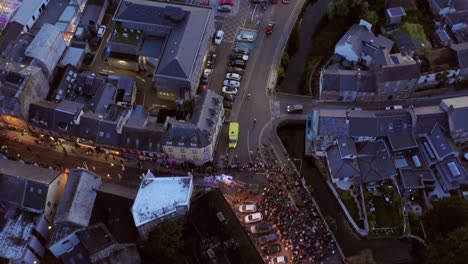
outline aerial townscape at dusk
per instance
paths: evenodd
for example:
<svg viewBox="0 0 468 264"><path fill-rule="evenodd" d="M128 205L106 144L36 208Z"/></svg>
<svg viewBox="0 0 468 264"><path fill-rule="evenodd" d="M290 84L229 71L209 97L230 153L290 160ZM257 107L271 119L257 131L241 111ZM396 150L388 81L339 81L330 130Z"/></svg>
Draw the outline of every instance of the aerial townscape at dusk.
<svg viewBox="0 0 468 264"><path fill-rule="evenodd" d="M468 0L0 0L0 264L388 264L465 264L468 258Z"/></svg>

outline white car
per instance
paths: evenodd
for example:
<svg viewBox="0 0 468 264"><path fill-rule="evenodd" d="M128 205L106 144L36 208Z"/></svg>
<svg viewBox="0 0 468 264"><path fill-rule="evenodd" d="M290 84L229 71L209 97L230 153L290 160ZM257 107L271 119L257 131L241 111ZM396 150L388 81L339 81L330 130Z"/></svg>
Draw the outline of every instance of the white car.
<svg viewBox="0 0 468 264"><path fill-rule="evenodd" d="M284 263L288 263L288 257L286 256L276 256L271 258L269 263L272 264Z"/></svg>
<svg viewBox="0 0 468 264"><path fill-rule="evenodd" d="M214 44L220 45L222 41L224 34L225 33L221 30L218 30L215 36L214 42L216 43Z"/></svg>
<svg viewBox="0 0 468 264"><path fill-rule="evenodd" d="M241 79L241 75L236 73L229 73L226 75L226 79L231 80L240 81Z"/></svg>
<svg viewBox="0 0 468 264"><path fill-rule="evenodd" d="M98 28L97 35L100 39L101 38L104 36L106 30L106 26L104 25L102 25Z"/></svg>
<svg viewBox="0 0 468 264"><path fill-rule="evenodd" d="M258 222L263 220L263 216L262 213L255 213L253 214L252 214L245 216L244 221L245 219L245 223L250 223L248 224Z"/></svg>
<svg viewBox="0 0 468 264"><path fill-rule="evenodd" d="M239 207L239 211L242 213L254 213L258 210L257 209L256 205L252 204L245 204L240 206Z"/></svg>
<svg viewBox="0 0 468 264"><path fill-rule="evenodd" d="M246 32L242 33L237 36L237 40L239 41L248 42L253 42L255 39L255 34L251 32Z"/></svg>
<svg viewBox="0 0 468 264"><path fill-rule="evenodd" d="M227 86L223 86L222 88L222 92L229 95L237 95L238 91L238 88L234 87ZM253 212L255 212L254 210Z"/></svg>
<svg viewBox="0 0 468 264"><path fill-rule="evenodd" d="M399 110L403 109L403 106L401 105L395 105L391 106L388 106L384 109L389 110Z"/></svg>
<svg viewBox="0 0 468 264"><path fill-rule="evenodd" d="M229 86L239 88L240 86L240 82L232 80L224 80L223 85L225 86Z"/></svg>

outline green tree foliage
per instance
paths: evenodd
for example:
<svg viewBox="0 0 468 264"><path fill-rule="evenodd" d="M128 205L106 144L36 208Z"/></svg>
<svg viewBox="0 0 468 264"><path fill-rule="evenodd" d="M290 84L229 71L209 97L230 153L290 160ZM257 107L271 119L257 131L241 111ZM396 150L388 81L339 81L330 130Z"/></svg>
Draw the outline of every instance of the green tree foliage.
<svg viewBox="0 0 468 264"><path fill-rule="evenodd" d="M434 208L426 213L423 217L424 222L426 230L429 234L430 238L434 239L439 236L444 236L456 229L465 225L468 221L468 202L458 197L451 197L442 199L434 204Z"/></svg>
<svg viewBox="0 0 468 264"><path fill-rule="evenodd" d="M287 69L289 64L290 60L289 54L286 52L284 52L281 59L281 65L286 69Z"/></svg>
<svg viewBox="0 0 468 264"><path fill-rule="evenodd" d="M434 241L429 244L425 251L425 263L430 264L449 263L454 264L463 263L467 263L468 255L468 224L463 225L465 226L455 229L446 236L441 236Z"/></svg>
<svg viewBox="0 0 468 264"><path fill-rule="evenodd" d="M287 46L287 52L291 58L294 55L298 50L300 46L300 35L298 26L296 25L293 29L289 37L288 43Z"/></svg>
<svg viewBox="0 0 468 264"><path fill-rule="evenodd" d="M349 17L352 21L357 19L362 18L374 25L378 23L379 19L379 16L375 9L378 3L371 3L373 8L371 8L369 1L361 0L337 0L331 2L328 6L328 14L330 19L337 17Z"/></svg>
<svg viewBox="0 0 468 264"><path fill-rule="evenodd" d="M184 248L183 231L183 223L180 221L170 221L162 223L159 227L155 229L150 233L150 237L143 249L143 255L152 260L158 260L157 263L168 263L175 264L184 263L184 258L182 253Z"/></svg>
<svg viewBox="0 0 468 264"><path fill-rule="evenodd" d="M326 215L324 218L331 231L333 232L337 231L338 227L335 219L329 215Z"/></svg>

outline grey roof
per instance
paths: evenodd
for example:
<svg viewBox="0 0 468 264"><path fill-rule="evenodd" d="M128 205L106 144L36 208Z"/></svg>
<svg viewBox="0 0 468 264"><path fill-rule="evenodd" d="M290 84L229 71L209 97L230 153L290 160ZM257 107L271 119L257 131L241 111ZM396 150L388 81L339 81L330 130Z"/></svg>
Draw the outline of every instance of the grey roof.
<svg viewBox="0 0 468 264"><path fill-rule="evenodd" d="M403 7L399 6L400 7L396 7L388 8L387 10L387 14L391 17L397 17L406 16L405 9L404 11Z"/></svg>
<svg viewBox="0 0 468 264"><path fill-rule="evenodd" d="M424 159L425 163L431 166L437 163L437 158L434 152L434 150L432 146L428 137L426 136L421 136L416 138L417 141L419 146L420 151Z"/></svg>
<svg viewBox="0 0 468 264"><path fill-rule="evenodd" d="M440 125L436 124L433 128L431 132L428 137L429 137L430 143L434 150L434 154L437 156L438 160L441 160L445 158L450 155L456 155L458 152L453 144L449 139L446 134L443 130Z"/></svg>
<svg viewBox="0 0 468 264"><path fill-rule="evenodd" d="M363 48L363 44L366 43L373 46L377 48L383 48L391 51L393 45L393 41L381 35L377 36L377 37L370 31L364 26L357 24L353 24L338 42L336 45L339 46L344 46L346 43L350 43L355 53L359 55L361 54Z"/></svg>
<svg viewBox="0 0 468 264"><path fill-rule="evenodd" d="M458 189L462 183L464 185L468 184L468 175L465 168L461 162L458 157L450 157L440 162L435 166L437 173L436 175L444 191L447 192Z"/></svg>
<svg viewBox="0 0 468 264"><path fill-rule="evenodd" d="M439 106L435 105L436 106L418 107L414 108L414 112L416 115L416 123L415 134L421 134L430 133L435 124L437 123L443 127L444 129L448 129L448 122L447 113L440 108Z"/></svg>
<svg viewBox="0 0 468 264"><path fill-rule="evenodd" d="M15 161L0 159L0 200L6 201L13 204L17 205L18 207L31 209L35 211L43 211L45 208L49 185L60 176L60 172L22 163Z"/></svg>
<svg viewBox="0 0 468 264"><path fill-rule="evenodd" d="M318 132L318 136L340 136L348 134L348 127L346 119L346 111L342 110L330 109L332 110L326 109L319 109Z"/></svg>
<svg viewBox="0 0 468 264"><path fill-rule="evenodd" d="M359 181L360 171L357 160L355 159L342 159L340 153L338 146L332 146L327 152L327 159L332 178L341 179L347 178L352 179Z"/></svg>
<svg viewBox="0 0 468 264"><path fill-rule="evenodd" d="M434 175L431 169L399 169L399 173L401 178L402 184L404 189L424 189L425 187L425 183L432 183L436 180Z"/></svg>
<svg viewBox="0 0 468 264"><path fill-rule="evenodd" d="M398 151L415 148L419 147L412 133L403 133L405 134L389 135L388 138L391 147L393 151Z"/></svg>
<svg viewBox="0 0 468 264"><path fill-rule="evenodd" d="M441 8L453 7L457 10L464 10L468 9L468 2L465 0L434 0L435 3Z"/></svg>
<svg viewBox="0 0 468 264"><path fill-rule="evenodd" d="M373 73L369 71L351 70L322 70L322 92L331 91L344 92L348 91L359 92L375 92L375 77Z"/></svg>
<svg viewBox="0 0 468 264"><path fill-rule="evenodd" d="M416 62L411 62L413 63L391 64L383 65L379 71L378 78L380 82L396 81L401 80L409 80L419 78L420 72L420 64Z"/></svg>
<svg viewBox="0 0 468 264"><path fill-rule="evenodd" d="M15 21L10 21L5 28L2 33L2 37L0 40L0 53L3 52L10 43L15 42L20 35L24 27L25 26Z"/></svg>
<svg viewBox="0 0 468 264"><path fill-rule="evenodd" d="M51 231L51 233L47 243L47 247L49 248L61 240L65 238L71 234L79 230L83 230L85 228L76 225L64 223L60 224L55 223Z"/></svg>
<svg viewBox="0 0 468 264"><path fill-rule="evenodd" d="M417 39L413 39L409 34L401 30L397 30L393 36L393 38L400 52L404 54L408 54L421 50L425 47L421 41Z"/></svg>
<svg viewBox="0 0 468 264"><path fill-rule="evenodd" d="M213 11L209 8L198 6L181 5L175 3L159 2L139 0L133 0L129 1L122 1L117 10L114 17L114 21L130 21L134 23L157 26L165 29L159 31L169 31L163 53L158 66L157 74L187 79L192 75L192 71L197 57L199 49ZM151 53L158 54L157 48ZM151 33L148 30L147 34Z"/></svg>
<svg viewBox="0 0 468 264"><path fill-rule="evenodd" d="M395 110L373 111L356 110L356 111L349 111L349 136L360 137L358 136L377 137L382 137L390 135L397 135L412 132L413 122L411 115L406 110Z"/></svg>
<svg viewBox="0 0 468 264"><path fill-rule="evenodd" d="M369 142L371 141L357 145L358 149L358 162L361 173L362 181L364 183L376 182L390 179L392 177L397 175L397 171L389 153L388 149L384 141Z"/></svg>
<svg viewBox="0 0 468 264"><path fill-rule="evenodd" d="M464 23L464 24L468 24L468 10L463 10L453 13L447 14L445 22L451 27L457 24Z"/></svg>
<svg viewBox="0 0 468 264"><path fill-rule="evenodd" d="M448 119L450 131L453 132L468 130L468 123L467 119L468 115L468 96L463 96L465 97L460 97L445 99L442 100L440 105L442 109L444 109L448 114Z"/></svg>
<svg viewBox="0 0 468 264"><path fill-rule="evenodd" d="M101 178L89 171L82 169L73 169L70 174L60 201L55 218L54 223L59 224L70 224L84 227L88 226L90 220L91 214L96 196L96 191L101 183Z"/></svg>
<svg viewBox="0 0 468 264"><path fill-rule="evenodd" d="M148 36L144 40L143 44L140 51L138 51L139 56L144 56L154 58L160 58L163 52L164 44L165 44L165 40L164 38Z"/></svg>
<svg viewBox="0 0 468 264"><path fill-rule="evenodd" d="M39 31L34 39L28 47L25 52L26 55L35 59L39 61L44 64L47 69L48 74L51 75L54 71L56 66L64 51L66 47L66 44L63 38L62 32L56 27L50 24L44 24Z"/></svg>
<svg viewBox="0 0 468 264"><path fill-rule="evenodd" d="M468 68L468 42L462 42L464 43L456 44L452 44L450 47L454 50L455 50L457 54L458 62L461 68Z"/></svg>
<svg viewBox="0 0 468 264"><path fill-rule="evenodd" d="M356 147L354 141L351 137L342 135L344 136L342 136L338 137L337 142L337 144L341 158L347 157L348 156L352 156L356 157L357 156L357 152Z"/></svg>

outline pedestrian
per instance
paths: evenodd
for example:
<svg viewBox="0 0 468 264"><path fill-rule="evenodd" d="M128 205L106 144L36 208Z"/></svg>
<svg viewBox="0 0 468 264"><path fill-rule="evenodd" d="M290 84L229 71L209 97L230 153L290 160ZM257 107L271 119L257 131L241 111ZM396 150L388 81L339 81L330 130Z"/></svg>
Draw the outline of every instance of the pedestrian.
<svg viewBox="0 0 468 264"><path fill-rule="evenodd" d="M254 118L253 121L254 125L256 122L256 118Z"/></svg>

